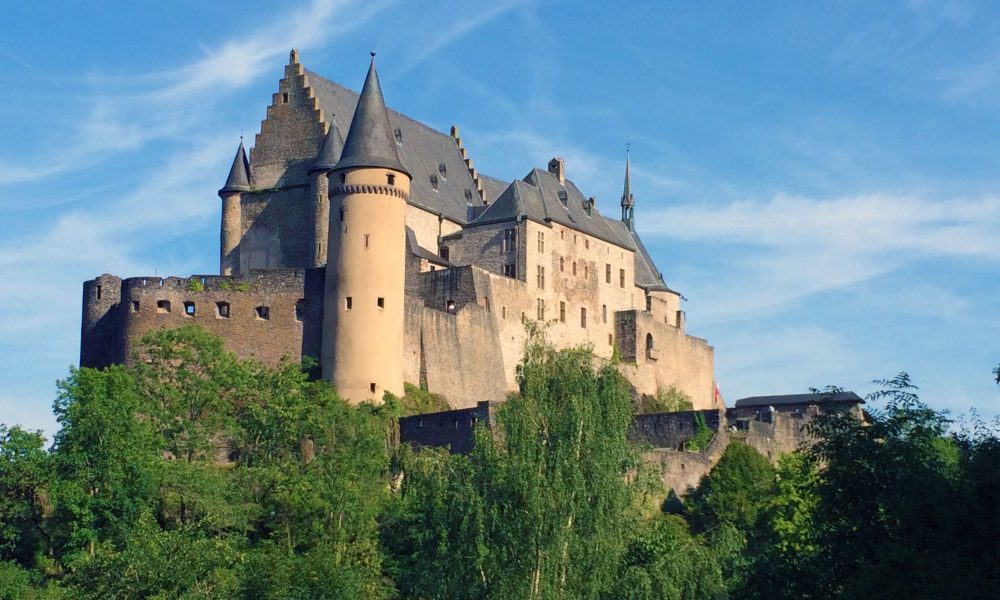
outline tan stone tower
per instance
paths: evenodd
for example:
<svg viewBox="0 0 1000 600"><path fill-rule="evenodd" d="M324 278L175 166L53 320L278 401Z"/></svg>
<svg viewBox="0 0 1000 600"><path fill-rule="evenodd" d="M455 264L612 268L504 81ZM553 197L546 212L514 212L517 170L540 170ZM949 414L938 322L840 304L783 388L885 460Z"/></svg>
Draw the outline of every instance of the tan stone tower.
<svg viewBox="0 0 1000 600"><path fill-rule="evenodd" d="M222 211L220 243L220 275L236 275L240 271L239 244L242 232L241 213L241 193L250 191L249 180L249 163L241 140L225 185L218 193L223 202Z"/></svg>
<svg viewBox="0 0 1000 600"><path fill-rule="evenodd" d="M405 216L411 177L400 161L375 67L374 54L339 161L329 175L329 234L324 309L322 360L323 377L332 383L342 397L356 403L371 399L379 402L385 390L400 396L403 392L404 280L405 274Z"/></svg>

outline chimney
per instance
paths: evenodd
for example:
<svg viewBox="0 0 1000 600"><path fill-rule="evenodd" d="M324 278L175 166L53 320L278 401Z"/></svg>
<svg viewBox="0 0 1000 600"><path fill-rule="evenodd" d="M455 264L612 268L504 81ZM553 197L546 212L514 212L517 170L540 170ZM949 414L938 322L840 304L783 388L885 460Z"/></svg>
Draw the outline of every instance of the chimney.
<svg viewBox="0 0 1000 600"><path fill-rule="evenodd" d="M548 171L557 177L560 183L564 185L565 183L565 160L561 157L556 157L548 162Z"/></svg>

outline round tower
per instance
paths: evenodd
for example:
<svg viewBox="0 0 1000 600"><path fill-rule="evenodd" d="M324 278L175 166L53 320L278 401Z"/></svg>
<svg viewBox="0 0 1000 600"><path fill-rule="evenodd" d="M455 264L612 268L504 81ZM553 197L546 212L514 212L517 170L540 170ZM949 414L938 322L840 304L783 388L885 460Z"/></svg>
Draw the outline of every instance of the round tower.
<svg viewBox="0 0 1000 600"><path fill-rule="evenodd" d="M318 155L316 161L309 171L312 202L313 224L313 249L311 267L321 267L326 263L327 255L329 216L329 172L335 168L340 156L343 146L343 140L337 126L336 120L332 117L329 128Z"/></svg>
<svg viewBox="0 0 1000 600"><path fill-rule="evenodd" d="M411 178L399 158L377 76L373 59L339 160L329 175L330 199L323 332L322 375L332 383L342 397L355 404L371 399L379 403L385 391L401 396L403 392L403 362L405 250L405 213Z"/></svg>
<svg viewBox="0 0 1000 600"><path fill-rule="evenodd" d="M222 211L220 241L220 275L234 275L240 272L239 244L242 233L241 212L241 193L250 191L249 178L249 165L241 137L240 143L225 185L218 193L223 202Z"/></svg>

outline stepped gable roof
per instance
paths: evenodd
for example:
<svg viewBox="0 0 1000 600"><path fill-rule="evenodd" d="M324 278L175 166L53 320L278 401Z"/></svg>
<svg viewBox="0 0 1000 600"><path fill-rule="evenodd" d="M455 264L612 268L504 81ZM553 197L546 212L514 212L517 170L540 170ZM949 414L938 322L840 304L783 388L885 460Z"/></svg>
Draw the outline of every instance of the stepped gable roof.
<svg viewBox="0 0 1000 600"><path fill-rule="evenodd" d="M385 168L408 173L401 163L386 109L372 53L372 60L360 95L355 110L341 156L336 168L368 167Z"/></svg>
<svg viewBox="0 0 1000 600"><path fill-rule="evenodd" d="M449 136L390 109L388 117L394 142L403 165L413 178L411 182L409 203L462 224L467 222L467 203L481 203L475 184L455 141ZM307 70L309 83L325 114L336 114L339 123L352 122L359 95L354 91ZM503 190L505 184L497 179L480 177L483 182L487 200L492 202ZM437 189L433 188L432 177L436 177Z"/></svg>
<svg viewBox="0 0 1000 600"><path fill-rule="evenodd" d="M249 177L249 163L245 151L242 139L241 139L228 176L225 185L219 190L219 194L231 192L242 192L250 190Z"/></svg>
<svg viewBox="0 0 1000 600"><path fill-rule="evenodd" d="M316 160L309 172L322 171L329 171L334 169L340 158L344 146L344 142L340 132L335 118L331 118L330 127Z"/></svg>
<svg viewBox="0 0 1000 600"><path fill-rule="evenodd" d="M748 397L735 401L735 407L742 408L764 406L773 406L803 404L863 404L864 400L853 392L849 391L831 393L814 393Z"/></svg>

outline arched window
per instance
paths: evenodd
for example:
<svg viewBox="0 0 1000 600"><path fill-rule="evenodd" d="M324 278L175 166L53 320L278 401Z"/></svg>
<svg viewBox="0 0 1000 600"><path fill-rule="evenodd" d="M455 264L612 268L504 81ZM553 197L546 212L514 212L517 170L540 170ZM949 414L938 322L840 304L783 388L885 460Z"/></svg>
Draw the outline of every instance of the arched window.
<svg viewBox="0 0 1000 600"><path fill-rule="evenodd" d="M656 351L654 347L654 342L651 333L647 333L646 338L646 355L648 359L657 359Z"/></svg>

